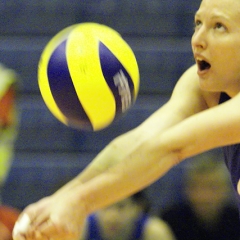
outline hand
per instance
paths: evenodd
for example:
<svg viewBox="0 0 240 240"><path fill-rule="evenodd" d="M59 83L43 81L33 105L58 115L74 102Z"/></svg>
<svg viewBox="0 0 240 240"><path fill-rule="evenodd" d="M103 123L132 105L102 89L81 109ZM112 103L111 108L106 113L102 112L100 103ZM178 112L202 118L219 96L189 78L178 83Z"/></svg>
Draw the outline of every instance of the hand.
<svg viewBox="0 0 240 240"><path fill-rule="evenodd" d="M13 236L14 240L58 240L65 239L78 240L80 237L82 227L86 216L82 210L81 203L78 202L73 192L58 192L53 195L45 198L36 203L29 205L23 212L16 223L13 232Z"/></svg>

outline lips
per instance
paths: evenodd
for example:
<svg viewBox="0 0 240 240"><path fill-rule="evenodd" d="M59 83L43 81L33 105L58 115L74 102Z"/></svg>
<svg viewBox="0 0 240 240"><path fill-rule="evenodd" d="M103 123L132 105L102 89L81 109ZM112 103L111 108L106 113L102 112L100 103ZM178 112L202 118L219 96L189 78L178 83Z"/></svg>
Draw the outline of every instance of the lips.
<svg viewBox="0 0 240 240"><path fill-rule="evenodd" d="M198 68L198 72L201 73L202 73L210 69L211 68L211 64L205 59L201 57L196 57L196 59L195 57Z"/></svg>
<svg viewBox="0 0 240 240"><path fill-rule="evenodd" d="M201 75L205 74L211 67L211 65L208 60L205 60L207 59L197 54L195 54L195 57L196 63L198 67L198 74Z"/></svg>

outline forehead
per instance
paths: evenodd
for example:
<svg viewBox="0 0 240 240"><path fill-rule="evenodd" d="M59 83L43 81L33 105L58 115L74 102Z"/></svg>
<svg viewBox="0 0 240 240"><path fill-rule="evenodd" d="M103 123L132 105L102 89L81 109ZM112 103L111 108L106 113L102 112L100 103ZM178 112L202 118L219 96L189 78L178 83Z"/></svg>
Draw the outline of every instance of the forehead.
<svg viewBox="0 0 240 240"><path fill-rule="evenodd" d="M202 0L202 1L198 10L196 14L197 15L209 16L214 17L223 17L229 20L233 20L234 21L236 20L240 22L240 0Z"/></svg>

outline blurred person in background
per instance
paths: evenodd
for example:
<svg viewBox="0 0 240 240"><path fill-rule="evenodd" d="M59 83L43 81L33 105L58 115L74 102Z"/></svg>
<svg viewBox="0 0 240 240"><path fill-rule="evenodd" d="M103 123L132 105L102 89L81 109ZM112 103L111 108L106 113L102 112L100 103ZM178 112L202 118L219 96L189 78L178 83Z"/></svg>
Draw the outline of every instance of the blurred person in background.
<svg viewBox="0 0 240 240"><path fill-rule="evenodd" d="M0 193L3 185L10 169L14 154L14 144L17 136L18 124L18 119L16 101L16 87L18 75L11 69L7 68L0 63ZM0 204L0 240L11 240L13 227L19 215L19 211L11 207Z"/></svg>
<svg viewBox="0 0 240 240"><path fill-rule="evenodd" d="M87 220L82 238L79 240L175 240L175 239L171 230L167 224L159 218L154 216L149 215L150 204L144 192L141 191L121 201L99 211L89 216Z"/></svg>
<svg viewBox="0 0 240 240"><path fill-rule="evenodd" d="M230 196L233 195L229 177L226 167L221 160L218 155L209 152L200 155L193 160L186 169L184 181L184 187L185 202L171 206L160 214L163 219L169 224L178 240L184 240L188 239L195 240L240 240L240 234L239 215L237 207Z"/></svg>

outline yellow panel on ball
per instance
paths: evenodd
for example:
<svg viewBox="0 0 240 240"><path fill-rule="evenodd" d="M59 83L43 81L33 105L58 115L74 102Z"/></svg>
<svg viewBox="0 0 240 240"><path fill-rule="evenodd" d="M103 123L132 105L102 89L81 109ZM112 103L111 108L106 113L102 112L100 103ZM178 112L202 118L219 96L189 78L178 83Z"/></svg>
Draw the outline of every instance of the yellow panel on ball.
<svg viewBox="0 0 240 240"><path fill-rule="evenodd" d="M92 124L94 129L101 129L109 125L114 119L116 110L115 99L103 76L99 60L99 53L98 49L100 37L99 33L102 31L107 37L107 32L103 31L106 27L98 24L90 23L79 24L71 33L68 39L67 48L67 59L71 76L80 101Z"/></svg>

